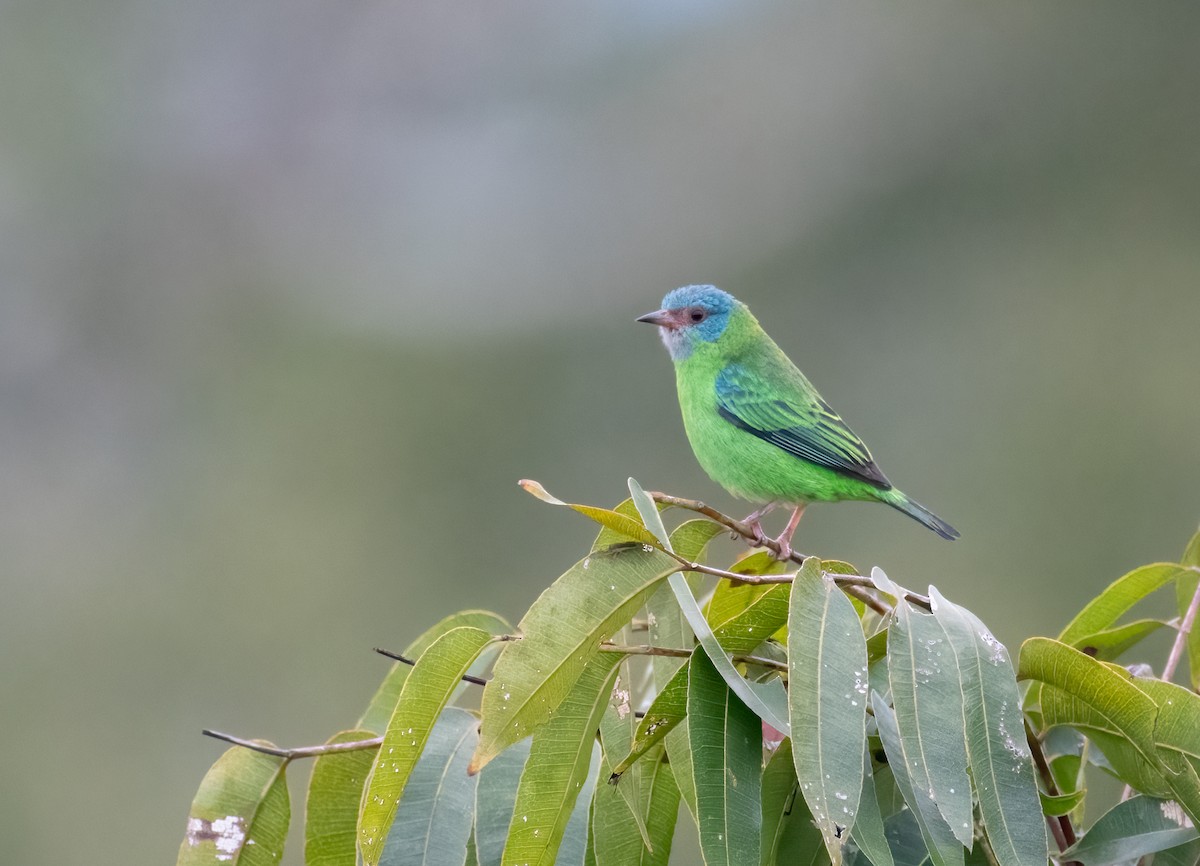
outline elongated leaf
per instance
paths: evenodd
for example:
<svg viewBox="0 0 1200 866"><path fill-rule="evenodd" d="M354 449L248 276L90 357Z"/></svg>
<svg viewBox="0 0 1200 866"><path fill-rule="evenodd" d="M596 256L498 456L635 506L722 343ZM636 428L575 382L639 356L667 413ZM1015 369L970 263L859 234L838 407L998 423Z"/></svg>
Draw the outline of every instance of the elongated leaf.
<svg viewBox="0 0 1200 866"><path fill-rule="evenodd" d="M520 781L502 861L505 865L526 864L545 866L555 863L561 843L576 810L577 800L588 778L601 717L609 701L620 655L600 654L585 666L574 686L558 707L550 721L535 732L529 757Z"/></svg>
<svg viewBox="0 0 1200 866"><path fill-rule="evenodd" d="M1082 611L1064 628L1058 639L1063 643L1075 645L1080 639L1112 627L1123 614L1144 598L1158 589L1178 579L1183 570L1180 565L1172 563L1156 563L1137 568L1118 579L1084 607Z"/></svg>
<svg viewBox="0 0 1200 866"><path fill-rule="evenodd" d="M330 753L317 758L313 766L306 803L305 826L305 866L355 866L357 817L363 789L375 757L375 750L364 750ZM376 735L368 730L352 730L339 733L329 740L329 744L348 743L371 739Z"/></svg>
<svg viewBox="0 0 1200 866"><path fill-rule="evenodd" d="M453 629L436 639L420 657L404 683L374 763L370 780L365 790L358 828L359 849L366 866L375 866L379 861L405 787L436 722L467 669L483 649L493 641L493 636L485 631L467 626Z"/></svg>
<svg viewBox="0 0 1200 866"><path fill-rule="evenodd" d="M664 577L673 572L677 563L662 552L635 545L610 547L579 562L540 595L518 625L523 638L507 645L495 664L493 676L483 691L481 740L471 765L475 773L499 752L530 734L550 718L604 641L630 620Z"/></svg>
<svg viewBox="0 0 1200 866"><path fill-rule="evenodd" d="M1160 772L1153 732L1158 709L1153 700L1125 676L1102 663L1060 642L1045 638L1030 638L1021 646L1018 677L1037 680L1063 693L1070 701L1057 700L1043 688L1042 705L1047 725L1064 724L1081 728L1091 736L1096 732L1106 732L1127 742L1145 766ZM1103 740L1095 739L1103 751L1105 747Z"/></svg>
<svg viewBox="0 0 1200 866"><path fill-rule="evenodd" d="M964 862L964 848L956 839L934 802L925 791L916 790L908 770L916 761L905 753L898 729L895 714L880 695L873 691L871 695L872 706L883 746L897 787L903 796L916 823L934 866L961 866ZM898 846L892 842L893 821L890 817L885 824L896 863L920 863L921 859L899 856L898 852L911 850L911 846Z"/></svg>
<svg viewBox="0 0 1200 866"><path fill-rule="evenodd" d="M718 584L707 606L706 615L715 630L742 612L764 593L779 588L781 584L761 584L737 583L723 579ZM750 554L731 565L729 570L735 573L755 576L785 573L788 564L777 559L767 551L759 551Z"/></svg>
<svg viewBox="0 0 1200 866"><path fill-rule="evenodd" d="M764 683L752 683L743 678L720 645L682 574L675 572L668 577L668 582L688 623L713 664L727 684L755 714L786 736L790 731L787 715L787 699L785 689L777 679ZM670 542L654 504L634 478L628 480L632 497L648 527L668 550Z"/></svg>
<svg viewBox="0 0 1200 866"><path fill-rule="evenodd" d="M527 492L546 503L569 508L598 523L602 526L628 539L642 543L656 545L657 541L641 522L629 515L618 511L585 505L569 503L552 496L538 481L522 480L518 483Z"/></svg>
<svg viewBox="0 0 1200 866"><path fill-rule="evenodd" d="M669 761L672 767L676 782L680 790L681 798L698 827L698 811L690 740L686 724L673 729L664 740Z"/></svg>
<svg viewBox="0 0 1200 866"><path fill-rule="evenodd" d="M681 796L672 766L666 759L664 747L658 747L642 765L640 782L641 806L652 845L641 852L641 866L668 866L679 810Z"/></svg>
<svg viewBox="0 0 1200 866"><path fill-rule="evenodd" d="M864 779L858 812L851 836L852 841L859 851L866 855L874 866L895 866L886 837L885 826L877 796L872 764L869 754L864 752Z"/></svg>
<svg viewBox="0 0 1200 866"><path fill-rule="evenodd" d="M270 866L280 861L290 818L290 805L282 758L235 746L223 754L204 777L191 806L177 862L181 866L207 866L214 863L227 863L233 866Z"/></svg>
<svg viewBox="0 0 1200 866"><path fill-rule="evenodd" d="M478 775L475 808L475 848L479 866L500 866L504 847L514 810L519 782L530 754L532 739L526 739L508 748L487 765Z"/></svg>
<svg viewBox="0 0 1200 866"><path fill-rule="evenodd" d="M1007 650L971 612L948 601L931 585L930 594L934 615L946 633L948 649L955 655L966 712L966 739L971 771L988 840L999 866L1018 866L1044 862L1048 856L1048 840L1041 810L1033 762L1026 741L1020 695Z"/></svg>
<svg viewBox="0 0 1200 866"><path fill-rule="evenodd" d="M690 648L694 643L694 635L676 600L674 592L669 585L664 584L654 591L646 602L649 642L652 646ZM709 543L724 529L707 519L685 521L670 534L671 548L679 555L694 562L703 560ZM661 691L684 666L686 659L657 656L652 659L655 687Z"/></svg>
<svg viewBox="0 0 1200 866"><path fill-rule="evenodd" d="M762 822L760 797L762 748L761 722L732 692L706 655L697 652L690 661L687 727L692 751L692 772L696 794L701 847L707 866L745 866L759 861L759 844Z"/></svg>
<svg viewBox="0 0 1200 866"><path fill-rule="evenodd" d="M447 616L408 645L402 654L411 659L418 659L438 637L455 628L473 627L498 636L511 632L512 628L508 621L494 613L482 610L469 610ZM395 662L356 726L360 730L372 731L376 735L383 734L394 709L404 683L412 669L410 665Z"/></svg>
<svg viewBox="0 0 1200 866"><path fill-rule="evenodd" d="M594 795L592 825L596 866L618 866L664 864L668 862L680 796L669 764L664 761L664 748L660 744L617 786L600 786ZM621 787L637 791L637 801L631 806L622 795ZM606 762L602 768L602 774L612 768ZM638 821L645 827L645 836L638 826ZM637 787L628 784L636 780Z"/></svg>
<svg viewBox="0 0 1200 866"><path fill-rule="evenodd" d="M555 866L584 866L588 861L590 847L592 842L590 830L591 807L594 801L594 794L601 783L600 778L602 759L601 748L598 742L594 742L587 774L580 788L554 861Z"/></svg>
<svg viewBox="0 0 1200 866"><path fill-rule="evenodd" d="M477 736L477 720L472 713L456 708L447 708L436 723L405 788L380 860L381 866L464 866L473 822L477 778L465 773Z"/></svg>
<svg viewBox="0 0 1200 866"><path fill-rule="evenodd" d="M934 615L917 612L906 602L900 601L894 610L894 621L889 631L889 680L900 737L906 755L910 756L909 774L916 790L927 791L960 844L969 848L972 844L972 802L967 753L967 715L963 681L972 674L960 667L958 656L942 625Z"/></svg>
<svg viewBox="0 0 1200 866"><path fill-rule="evenodd" d="M671 679L651 704L637 726L627 755L613 767L613 777L620 777L647 751L659 742L686 717L688 674L687 668L681 668Z"/></svg>
<svg viewBox="0 0 1200 866"><path fill-rule="evenodd" d="M1127 861L1134 861L1143 856L1178 846L1200 838L1199 834L1175 801L1136 796L1119 803L1098 819L1082 839L1062 856L1084 863L1087 866L1100 866Z"/></svg>
<svg viewBox="0 0 1200 866"><path fill-rule="evenodd" d="M760 847L760 866L773 866L776 862L779 845L788 823L795 814L798 820L808 820L800 795L793 764L791 739L784 739L767 762L762 774L761 801L762 825Z"/></svg>
<svg viewBox="0 0 1200 866"><path fill-rule="evenodd" d="M752 588L761 590L748 599L744 607L723 621L714 624L713 631L722 647L733 653L749 653L787 623L791 584L778 584L773 586Z"/></svg>
<svg viewBox="0 0 1200 866"><path fill-rule="evenodd" d="M1114 660L1165 625L1165 621L1153 619L1142 619L1084 636L1072 642L1073 646L1102 661L1110 661Z"/></svg>
<svg viewBox="0 0 1200 866"><path fill-rule="evenodd" d="M593 810L593 827L609 824L616 829L612 845L620 849L628 839L628 853L635 859L640 856L640 846L652 847L639 802L640 773L633 773L619 785L615 783L612 768L615 761L629 753L637 721L632 708L628 660L618 665L618 675L614 683L609 704L601 718L600 733L603 750L602 773L607 773L611 784L597 793ZM602 852L603 845L597 844L597 863L612 862L610 852Z"/></svg>
<svg viewBox="0 0 1200 866"><path fill-rule="evenodd" d="M857 814L864 776L863 756L866 748L867 651L859 617L847 598L830 579L822 576L820 562L811 556L802 566L793 584L788 622L789 670L789 705L792 730L797 732L792 745L794 763L801 792L820 831L834 866L842 863L842 851Z"/></svg>

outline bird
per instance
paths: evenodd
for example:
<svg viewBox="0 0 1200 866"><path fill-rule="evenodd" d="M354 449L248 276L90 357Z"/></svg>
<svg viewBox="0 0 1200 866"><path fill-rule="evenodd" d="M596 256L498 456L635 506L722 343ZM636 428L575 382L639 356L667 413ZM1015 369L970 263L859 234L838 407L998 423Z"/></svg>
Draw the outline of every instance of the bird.
<svg viewBox="0 0 1200 866"><path fill-rule="evenodd" d="M785 505L793 509L784 531L775 539L778 559L791 559L791 540L808 503L850 500L883 502L911 517L949 541L960 537L952 526L893 486L876 464L866 446L764 330L746 305L730 294L712 285L687 285L666 293L661 309L638 317L636 321L656 325L675 367L678 396L686 433L696 458L708 475L733 495L760 505L746 520L758 545L768 542L760 520L774 508Z"/></svg>

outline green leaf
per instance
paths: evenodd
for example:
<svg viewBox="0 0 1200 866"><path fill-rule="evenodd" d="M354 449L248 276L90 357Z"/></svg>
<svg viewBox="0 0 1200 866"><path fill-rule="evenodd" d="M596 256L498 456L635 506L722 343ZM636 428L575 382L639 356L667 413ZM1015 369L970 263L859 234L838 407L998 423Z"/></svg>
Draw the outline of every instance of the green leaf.
<svg viewBox="0 0 1200 866"><path fill-rule="evenodd" d="M678 816L681 796L672 766L665 758L665 748L655 750L641 766L640 788L642 807L653 850L643 848L640 866L668 866Z"/></svg>
<svg viewBox="0 0 1200 866"><path fill-rule="evenodd" d="M1165 621L1154 619L1142 619L1084 636L1072 642L1073 646L1102 661L1110 661L1114 660L1165 625Z"/></svg>
<svg viewBox="0 0 1200 866"><path fill-rule="evenodd" d="M629 753L637 721L631 705L631 690L628 661L624 660L618 667L618 675L614 683L609 704L601 718L600 734L603 751L602 775L606 773L611 784L596 793L593 811L593 826L607 823L615 828L616 832L611 840L613 848L622 848L627 840L629 852L635 860L640 855L640 846L652 847L639 803L640 772L631 774L620 786L616 784L611 765L618 759ZM603 846L597 843L597 863L612 862L612 851L602 851Z"/></svg>
<svg viewBox="0 0 1200 866"><path fill-rule="evenodd" d="M628 622L661 580L677 568L675 561L659 551L634 545L613 547L594 553L575 565L539 596L517 627L524 638L506 645L495 665L492 678L484 688L482 700L482 728L480 744L472 763L472 772L478 771L494 756L531 733L548 720L573 687L580 674L599 651L600 644Z"/></svg>
<svg viewBox="0 0 1200 866"><path fill-rule="evenodd" d="M618 777L625 773L638 759L679 725L686 716L688 680L688 669L684 667L679 669L654 700L637 726L628 754L613 767L613 776Z"/></svg>
<svg viewBox="0 0 1200 866"><path fill-rule="evenodd" d="M673 769L676 782L680 790L681 798L694 820L698 821L698 811L691 748L687 725L682 725L669 732L665 740L668 759Z"/></svg>
<svg viewBox="0 0 1200 866"><path fill-rule="evenodd" d="M789 707L792 730L804 735L793 738L793 759L801 792L820 831L834 866L842 863L842 850L857 815L864 774L863 756L866 746L867 649L860 621L848 598L831 580L822 575L820 562L811 556L803 564L793 584L788 621L789 671Z"/></svg>
<svg viewBox="0 0 1200 866"><path fill-rule="evenodd" d="M762 738L761 722L732 692L706 655L697 652L690 661L687 726L692 753L692 773L696 793L700 843L707 866L743 866L759 861L759 840L762 823L760 796L761 786Z"/></svg>
<svg viewBox="0 0 1200 866"><path fill-rule="evenodd" d="M762 775L760 800L762 819L760 850L760 866L772 866L777 862L778 848L788 823L796 816L798 820L807 820L799 795L799 789L793 764L791 743L790 739L784 739L767 762Z"/></svg>
<svg viewBox="0 0 1200 866"><path fill-rule="evenodd" d="M420 657L404 683L374 763L370 779L364 794L358 829L359 850L366 866L375 866L379 861L406 784L438 719L463 675L482 650L494 640L491 633L469 626L455 628L436 639Z"/></svg>
<svg viewBox="0 0 1200 866"><path fill-rule="evenodd" d="M471 712L451 707L444 711L431 732L421 755L408 780L380 860L381 866L461 866L465 863L473 822L477 777L467 775L466 768L477 738L477 719Z"/></svg>
<svg viewBox="0 0 1200 866"><path fill-rule="evenodd" d="M505 842L512 819L520 779L530 754L532 739L525 739L507 749L494 758L478 775L475 806L475 848L479 866L500 866Z"/></svg>
<svg viewBox="0 0 1200 866"><path fill-rule="evenodd" d="M592 506L568 503L553 496L538 482L530 480L522 480L518 483L525 491L546 503L569 508L585 516L622 537L646 544L657 545L657 541L641 522L629 515L617 511Z"/></svg>
<svg viewBox="0 0 1200 866"><path fill-rule="evenodd" d="M727 684L755 714L786 736L790 731L787 715L787 699L785 690L777 678L766 683L752 683L743 678L720 645L683 575L676 572L668 577L668 582L688 623L713 664ZM669 540L653 502L634 478L628 481L632 497L648 527L669 550Z"/></svg>
<svg viewBox="0 0 1200 866"><path fill-rule="evenodd" d="M206 866L215 862L231 864L235 866L266 866L280 862L290 817L290 805L284 769L286 765L282 758L235 746L223 754L204 777L191 806L177 862L181 866Z"/></svg>
<svg viewBox="0 0 1200 866"><path fill-rule="evenodd" d="M419 658L435 640L454 628L472 627L497 635L509 633L513 630L507 620L492 612L481 610L469 610L447 616L408 645L402 654L411 659ZM404 683L412 669L411 665L395 662L356 726L359 729L371 731L376 735L383 734L394 709Z"/></svg>
<svg viewBox="0 0 1200 866"><path fill-rule="evenodd" d="M1141 857L1181 845L1200 838L1200 834L1189 822L1176 802L1142 796L1136 796L1119 803L1098 819L1081 840L1063 854L1063 859L1073 859L1090 866L1096 866L1137 860Z"/></svg>
<svg viewBox="0 0 1200 866"><path fill-rule="evenodd" d="M1043 638L1031 638L1021 649L1021 676L1041 680L1055 689L1043 688L1042 710L1046 725L1067 724L1089 735L1124 781L1144 793L1169 794L1180 803L1194 821L1200 820L1200 776L1194 754L1196 737L1195 714L1188 693L1180 687L1157 680L1136 680L1125 670L1111 667L1063 644Z"/></svg>
<svg viewBox="0 0 1200 866"><path fill-rule="evenodd" d="M586 793L582 815L585 822L593 791L585 785L595 774L590 771L600 720L609 701L618 663L622 657L615 654L600 654L584 667L566 698L559 704L551 719L534 733L530 755L520 781L502 861L506 866L529 863L533 866L551 866L560 852L560 845L578 811L577 798ZM581 862L584 850L581 846L578 853Z"/></svg>
<svg viewBox="0 0 1200 866"><path fill-rule="evenodd" d="M304 827L305 833L305 866L356 866L356 832L358 811L363 789L375 757L375 750L363 749L354 751L329 753L318 757L313 764L308 790ZM376 734L367 730L351 730L339 733L329 740L329 744L346 743L372 739Z"/></svg>
<svg viewBox="0 0 1200 866"><path fill-rule="evenodd" d="M1039 793L1043 814L1055 817L1069 814L1075 810L1083 800L1086 794L1086 790L1080 789L1066 794L1052 795L1040 792Z"/></svg>
<svg viewBox="0 0 1200 866"><path fill-rule="evenodd" d="M966 716L966 739L971 771L983 821L995 860L1002 866L1016 866L1047 861L1048 840L1042 815L1032 757L1027 745L1019 691L1007 650L971 612L950 602L931 586L929 590L934 615L946 633L948 647L956 657Z"/></svg>
<svg viewBox="0 0 1200 866"><path fill-rule="evenodd" d="M596 791L593 804L592 831L597 866L626 866L633 863L642 866L664 866L668 862L680 797L670 765L664 761L664 751L660 744L617 785L600 786ZM637 801L631 806L623 795L623 789L637 791ZM637 825L640 820L646 828L645 839ZM602 768L602 773L612 770L606 763Z"/></svg>
<svg viewBox="0 0 1200 866"><path fill-rule="evenodd" d="M913 786L920 791L927 791L956 838L965 847L971 847L973 838L971 785L969 776L966 735L967 719L963 682L970 674L959 666L959 660L942 624L934 615L917 612L905 601L900 601L894 609L894 621L889 630L889 680L901 743L910 761L908 768Z"/></svg>
<svg viewBox="0 0 1200 866"><path fill-rule="evenodd" d="M691 647L694 642L694 635L675 598L674 591L664 583L656 589L646 602L649 643L654 646L667 647ZM703 561L709 542L723 531L721 526L705 519L696 519L681 523L670 535L671 546L677 554L691 561ZM687 660L658 656L651 659L656 689L661 690L684 665Z"/></svg>
<svg viewBox="0 0 1200 866"><path fill-rule="evenodd" d="M862 853L866 855L874 866L894 866L890 848L886 839L885 826L877 796L872 762L868 753L864 751L864 782L857 817L851 833L852 841Z"/></svg>
<svg viewBox="0 0 1200 866"><path fill-rule="evenodd" d="M914 818L934 866L961 866L964 862L964 850L951 831L934 802L925 791L917 791L908 770L916 760L906 755L899 733L895 714L878 692L872 691L871 703L884 749L897 786L909 807L909 812ZM899 852L909 851L913 846L899 847L893 842L894 822L889 818L884 824L897 866L903 863L921 863L920 859L898 856Z"/></svg>
<svg viewBox="0 0 1200 866"><path fill-rule="evenodd" d="M1059 636L1058 641L1075 646L1080 639L1108 629L1127 611L1144 598L1158 589L1176 580L1183 571L1181 565L1170 563L1157 563L1137 568L1118 579L1084 607Z"/></svg>

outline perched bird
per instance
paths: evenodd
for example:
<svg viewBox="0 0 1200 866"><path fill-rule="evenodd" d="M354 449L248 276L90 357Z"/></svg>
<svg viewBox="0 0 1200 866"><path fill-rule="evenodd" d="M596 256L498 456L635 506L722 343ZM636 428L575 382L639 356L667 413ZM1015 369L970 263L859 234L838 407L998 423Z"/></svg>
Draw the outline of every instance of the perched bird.
<svg viewBox="0 0 1200 866"><path fill-rule="evenodd" d="M678 395L686 432L697 459L710 477L734 495L763 505L746 519L760 543L766 541L760 519L779 504L794 509L785 529L777 539L782 559L791 557L791 539L807 504L818 501L873 500L891 505L950 541L960 536L955 529L896 488L877 467L868 450L762 328L747 306L726 292L710 285L691 285L667 293L661 309L636 319L657 326L675 366Z"/></svg>

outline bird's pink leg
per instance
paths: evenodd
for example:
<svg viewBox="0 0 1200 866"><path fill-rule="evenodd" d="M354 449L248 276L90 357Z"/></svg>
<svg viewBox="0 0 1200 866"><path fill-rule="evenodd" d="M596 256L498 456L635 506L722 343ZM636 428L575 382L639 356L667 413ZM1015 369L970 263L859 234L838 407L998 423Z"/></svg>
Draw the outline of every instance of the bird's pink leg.
<svg viewBox="0 0 1200 866"><path fill-rule="evenodd" d="M807 503L799 503L795 508L784 530L775 540L779 547L779 551L776 555L779 560L790 560L793 551L790 542L806 507Z"/></svg>
<svg viewBox="0 0 1200 866"><path fill-rule="evenodd" d="M762 546L768 538L765 533L761 525L761 519L772 511L777 506L777 502L769 502L764 505L747 516L744 521L752 531L755 539L754 546Z"/></svg>

